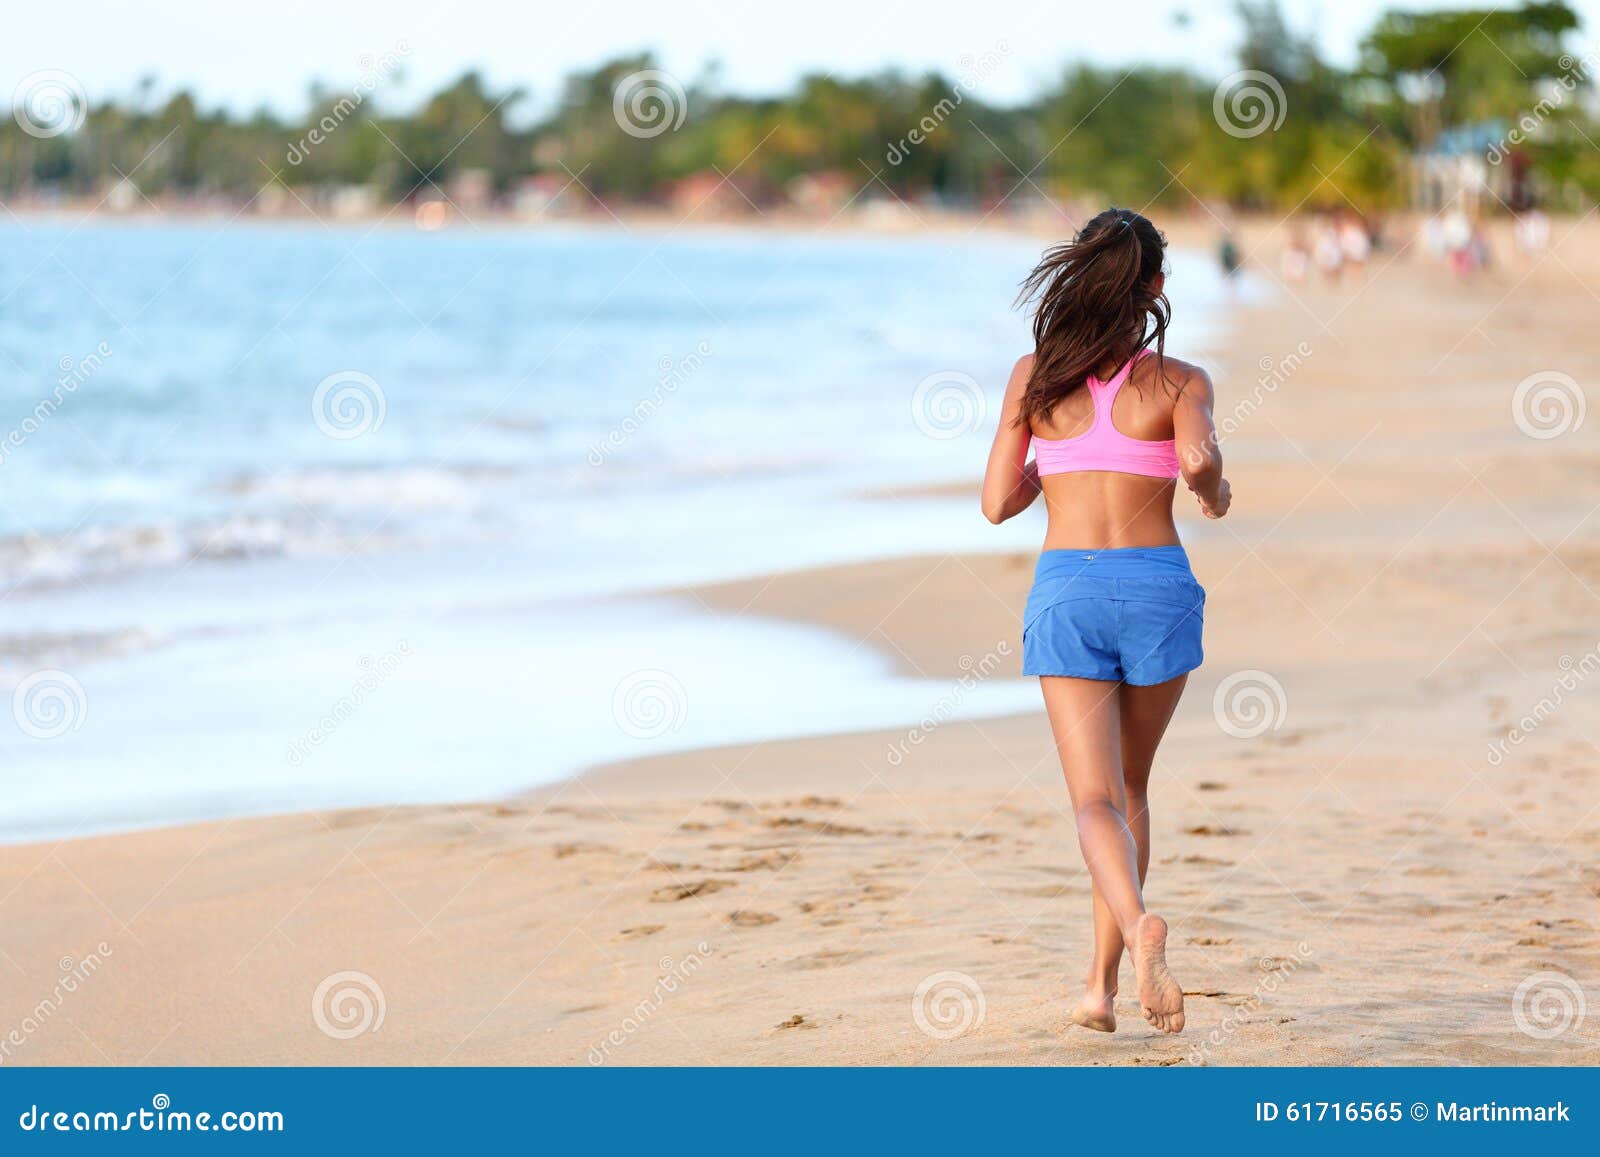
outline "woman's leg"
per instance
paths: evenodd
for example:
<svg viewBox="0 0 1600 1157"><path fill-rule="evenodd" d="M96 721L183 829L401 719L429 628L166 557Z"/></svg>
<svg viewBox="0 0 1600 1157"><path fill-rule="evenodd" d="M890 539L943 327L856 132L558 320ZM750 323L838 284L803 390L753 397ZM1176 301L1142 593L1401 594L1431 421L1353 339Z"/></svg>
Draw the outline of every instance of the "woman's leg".
<svg viewBox="0 0 1600 1157"><path fill-rule="evenodd" d="M1164 956L1166 926L1162 919L1145 914L1141 888L1141 858L1148 863L1148 839L1143 854L1128 821L1129 795L1124 778L1124 699L1133 691L1134 730L1141 736L1149 735L1148 714L1159 702L1146 693L1152 688L1130 688L1112 682L1047 676L1040 680L1076 817L1080 845L1094 885L1098 909L1105 908L1107 935L1111 929L1132 948L1140 985L1140 1000L1148 1020L1165 1031L1180 1032L1183 1022L1181 991L1167 972ZM1145 766L1139 778L1141 790L1149 775L1142 742L1133 753ZM1173 691L1162 725L1177 700ZM1151 760L1159 733L1148 744ZM1098 942L1111 947L1103 934Z"/></svg>
<svg viewBox="0 0 1600 1157"><path fill-rule="evenodd" d="M1120 691L1120 721L1122 725L1122 783L1128 797L1124 814L1139 857L1139 885L1143 886L1150 873L1150 768L1155 767L1155 753L1172 718L1190 675L1183 675L1151 687L1133 687L1124 682ZM1109 1012L1110 998L1117 994L1117 974L1122 966L1123 935L1098 888L1094 888L1094 959L1091 965L1084 1005L1103 1002Z"/></svg>
<svg viewBox="0 0 1600 1157"><path fill-rule="evenodd" d="M1119 690L1122 777L1126 796L1124 818L1135 842L1138 874L1141 889L1147 877L1150 858L1148 784L1156 751L1186 685L1187 675L1148 688L1123 684ZM1086 980L1086 993L1072 1015L1077 1024L1100 1031L1115 1031L1113 999L1117 992L1124 940L1119 926L1097 885L1093 890L1094 954Z"/></svg>

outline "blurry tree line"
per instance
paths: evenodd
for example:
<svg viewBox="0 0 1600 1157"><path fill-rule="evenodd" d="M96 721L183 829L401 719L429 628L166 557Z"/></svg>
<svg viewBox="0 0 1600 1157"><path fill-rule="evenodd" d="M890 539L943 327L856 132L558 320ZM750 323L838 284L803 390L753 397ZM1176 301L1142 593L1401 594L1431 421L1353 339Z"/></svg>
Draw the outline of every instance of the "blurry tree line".
<svg viewBox="0 0 1600 1157"><path fill-rule="evenodd" d="M809 74L787 95L762 99L722 91L714 68L667 99L681 99L683 123L652 136L624 131L615 102L619 83L656 64L648 55L624 58L566 77L554 106L536 120L523 116L527 93L495 90L470 71L407 114L335 90L316 91L307 117L289 121L264 110L246 118L203 109L187 91L156 100L153 80L123 102L93 103L80 127L56 137L30 136L13 118L0 123L0 192L99 196L128 173L143 196L194 195L248 199L273 177L294 188L360 184L388 201L422 196L469 171L502 195L527 177L545 173L608 201L659 200L686 176L716 170L754 201L782 197L799 175L833 173L840 187L858 188L874 173L901 198L958 205L990 205L1029 178L1044 193L1173 204L1195 195L1250 208L1359 206L1378 210L1406 200L1406 160L1464 125L1537 117L1519 145L1551 198L1568 204L1600 197L1600 137L1588 97L1595 56L1569 47L1580 22L1560 0L1508 9L1384 13L1365 36L1356 68L1329 65L1314 39L1290 28L1275 0L1240 0L1244 34L1235 67L1271 77L1264 114L1282 121L1258 131L1226 131L1217 78L1187 68L1072 66L1030 102L1004 107L978 101L963 76L886 73L852 79Z"/></svg>

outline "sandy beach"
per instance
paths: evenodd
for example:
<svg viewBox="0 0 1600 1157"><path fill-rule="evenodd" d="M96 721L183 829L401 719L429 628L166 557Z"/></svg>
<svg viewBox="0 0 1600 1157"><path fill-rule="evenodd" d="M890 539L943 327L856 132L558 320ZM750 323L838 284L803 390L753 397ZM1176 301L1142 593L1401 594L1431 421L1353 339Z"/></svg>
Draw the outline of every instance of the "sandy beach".
<svg viewBox="0 0 1600 1157"><path fill-rule="evenodd" d="M1034 560L1019 553L891 559L670 592L692 607L813 624L944 686L920 728L769 742L616 763L519 799L230 821L0 849L0 1060L9 1064L1570 1064L1600 1064L1600 614L1600 471L1590 419L1563 437L1529 436L1514 407L1519 384L1538 374L1567 374L1593 403L1600 225L1564 221L1542 259L1516 258L1498 235L1499 265L1462 282L1415 250L1379 252L1362 275L1277 289L1268 304L1240 306L1226 346L1211 353L1235 512L1204 526L1180 494L1181 527L1207 598L1206 664L1192 679L1151 781L1154 858L1146 900L1172 923L1171 965L1188 996L1188 1030L1161 1038L1139 1018L1126 966L1116 1035L1076 1030L1067 1017L1089 955L1089 885L1043 712L977 722L948 720L973 681L1019 678L1019 619ZM1278 236L1265 226L1244 233L1246 256L1275 271ZM979 518L974 480L951 516ZM880 492L859 499L885 504L927 496Z"/></svg>

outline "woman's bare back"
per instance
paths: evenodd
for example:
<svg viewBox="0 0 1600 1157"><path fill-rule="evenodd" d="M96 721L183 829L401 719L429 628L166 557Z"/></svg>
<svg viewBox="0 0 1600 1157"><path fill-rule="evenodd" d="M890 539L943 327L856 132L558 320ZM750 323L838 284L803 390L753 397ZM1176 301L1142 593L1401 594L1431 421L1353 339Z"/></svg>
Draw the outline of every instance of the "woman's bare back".
<svg viewBox="0 0 1600 1157"><path fill-rule="evenodd" d="M1103 549L1173 545L1180 542L1172 514L1175 480L1110 471L1076 471L1046 476L1040 483L1049 518L1043 549ZM1140 359L1115 397L1111 415L1114 428L1129 437L1153 442L1175 438L1175 408L1193 377L1204 374L1198 367L1170 356L1165 358L1164 372L1155 356ZM1074 438L1089 431L1094 418L1093 399L1087 389L1078 389L1057 405L1046 421L1031 421L1030 430L1037 437L1052 439ZM1118 367L1103 367L1103 377L1109 378Z"/></svg>

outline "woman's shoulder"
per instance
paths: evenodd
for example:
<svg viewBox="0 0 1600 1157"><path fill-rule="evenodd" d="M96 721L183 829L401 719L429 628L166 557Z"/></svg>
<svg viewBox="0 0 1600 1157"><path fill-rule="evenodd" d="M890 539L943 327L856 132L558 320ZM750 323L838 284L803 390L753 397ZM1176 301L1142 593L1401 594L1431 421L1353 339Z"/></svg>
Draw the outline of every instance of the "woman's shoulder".
<svg viewBox="0 0 1600 1157"><path fill-rule="evenodd" d="M1166 354L1159 357L1149 356L1142 359L1139 369L1146 383L1154 384L1159 383L1174 402L1180 397L1190 393L1209 393L1213 387L1208 372L1198 364Z"/></svg>
<svg viewBox="0 0 1600 1157"><path fill-rule="evenodd" d="M1013 366L1007 385L1007 393L1013 396L1020 396L1026 388L1031 378L1035 361L1035 351L1030 351L1017 359Z"/></svg>

